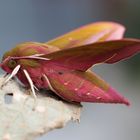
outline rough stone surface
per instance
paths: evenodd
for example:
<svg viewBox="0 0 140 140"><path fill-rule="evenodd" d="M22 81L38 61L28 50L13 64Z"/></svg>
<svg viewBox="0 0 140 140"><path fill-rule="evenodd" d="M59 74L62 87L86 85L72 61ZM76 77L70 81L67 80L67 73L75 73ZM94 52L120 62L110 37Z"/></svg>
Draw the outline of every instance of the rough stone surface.
<svg viewBox="0 0 140 140"><path fill-rule="evenodd" d="M36 101L30 94L26 94L30 92L24 88L19 84L13 80L10 80L5 86L0 89L0 140L32 140L40 135L42 135L52 130L57 128L61 128L65 126L67 122L71 120L75 121L79 121L80 118L81 106L68 103L65 102L54 98L55 97L49 97L42 93L38 93ZM0 85L1 85L4 78L3 79L1 75L0 81Z"/></svg>

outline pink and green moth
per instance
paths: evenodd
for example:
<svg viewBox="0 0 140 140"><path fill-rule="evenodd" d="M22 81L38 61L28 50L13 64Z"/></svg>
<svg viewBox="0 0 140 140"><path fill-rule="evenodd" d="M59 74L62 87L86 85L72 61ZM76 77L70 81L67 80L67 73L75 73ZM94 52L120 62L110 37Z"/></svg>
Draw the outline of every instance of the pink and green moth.
<svg viewBox="0 0 140 140"><path fill-rule="evenodd" d="M49 89L62 98L67 101L72 102L85 102L108 103L119 103L129 105L129 101L120 95L103 80L89 69L99 63L106 63L111 64L127 58L131 56L140 51L140 40L136 39L122 39L125 29L122 25L112 22L99 22L86 25L59 37L45 43L31 42L27 42L19 44L14 48L4 54L1 64L1 67L8 75L3 83L3 85L7 83L12 77L17 76L20 81L26 86L31 88L34 97L36 97L35 90L38 89Z"/></svg>

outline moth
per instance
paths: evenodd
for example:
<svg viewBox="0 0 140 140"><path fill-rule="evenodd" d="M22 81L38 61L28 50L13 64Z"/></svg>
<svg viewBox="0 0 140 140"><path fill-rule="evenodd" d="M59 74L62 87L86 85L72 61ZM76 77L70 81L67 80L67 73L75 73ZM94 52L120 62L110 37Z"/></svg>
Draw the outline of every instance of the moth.
<svg viewBox="0 0 140 140"><path fill-rule="evenodd" d="M112 64L129 57L139 52L140 48L140 39L124 39L123 36L125 30L124 26L117 23L111 22L96 22L81 27L65 34L50 41L44 43L34 42L27 42L18 44L13 48L5 53L2 58L1 67L8 75L4 80L3 85L5 85L11 78L16 76L24 85L31 88L33 96L36 98L36 89L49 89L51 90L60 97L69 102L74 102L111 103L117 103L129 105L129 101L115 91L110 85L90 70L91 67L102 63Z"/></svg>

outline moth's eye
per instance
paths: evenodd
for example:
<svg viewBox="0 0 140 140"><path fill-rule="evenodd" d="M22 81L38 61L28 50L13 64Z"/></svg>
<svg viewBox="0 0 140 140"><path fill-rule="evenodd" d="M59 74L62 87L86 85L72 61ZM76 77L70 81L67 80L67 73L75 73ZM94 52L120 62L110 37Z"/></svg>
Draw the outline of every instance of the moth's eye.
<svg viewBox="0 0 140 140"><path fill-rule="evenodd" d="M13 68L16 67L17 63L15 60L9 60L8 64L9 68Z"/></svg>

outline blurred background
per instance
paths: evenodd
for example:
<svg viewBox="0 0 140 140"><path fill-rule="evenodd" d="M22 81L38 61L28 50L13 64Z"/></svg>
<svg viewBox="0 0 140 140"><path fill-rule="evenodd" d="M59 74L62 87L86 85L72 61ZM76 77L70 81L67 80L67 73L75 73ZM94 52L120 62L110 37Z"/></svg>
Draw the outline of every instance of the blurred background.
<svg viewBox="0 0 140 140"><path fill-rule="evenodd" d="M105 20L106 21L115 21L120 23L126 26L127 30L125 37L140 38L140 15L139 17L140 10L140 0L10 0L0 0L0 56L2 57L3 53L13 47L18 43L28 41L32 41L45 42L64 33L82 25L93 22ZM121 93L130 100L132 106L128 107L123 105L101 104L93 104L83 103L84 106L81 118L81 123L70 123L63 129L53 131L48 134L41 137L36 140L54 140L58 139L65 140L76 140L122 140L140 140L140 71L140 60L140 55L136 55L136 56L126 61L111 65L101 65L94 68L94 71L97 73L110 84Z"/></svg>

